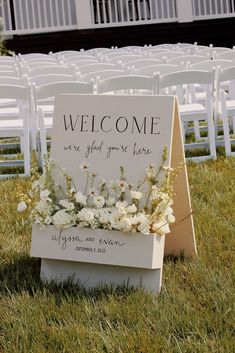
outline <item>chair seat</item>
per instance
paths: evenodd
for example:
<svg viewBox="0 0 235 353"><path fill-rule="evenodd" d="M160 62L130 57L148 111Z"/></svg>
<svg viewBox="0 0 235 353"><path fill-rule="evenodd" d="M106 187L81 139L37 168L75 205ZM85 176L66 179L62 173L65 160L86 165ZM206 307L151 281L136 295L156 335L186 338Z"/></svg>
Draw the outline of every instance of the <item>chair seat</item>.
<svg viewBox="0 0 235 353"><path fill-rule="evenodd" d="M0 130L22 129L23 127L23 120L21 119L10 119L8 120L0 120Z"/></svg>
<svg viewBox="0 0 235 353"><path fill-rule="evenodd" d="M226 108L228 112L234 112L235 114L235 100L227 100L226 103ZM222 109L221 102L219 102L218 105L218 109L217 111L220 116L222 113Z"/></svg>
<svg viewBox="0 0 235 353"><path fill-rule="evenodd" d="M0 117L7 116L18 116L19 114L19 108L15 107L9 107L1 108L0 106Z"/></svg>
<svg viewBox="0 0 235 353"><path fill-rule="evenodd" d="M181 116L183 114L206 114L206 108L201 104L197 103L194 103L190 104L181 104L179 107Z"/></svg>

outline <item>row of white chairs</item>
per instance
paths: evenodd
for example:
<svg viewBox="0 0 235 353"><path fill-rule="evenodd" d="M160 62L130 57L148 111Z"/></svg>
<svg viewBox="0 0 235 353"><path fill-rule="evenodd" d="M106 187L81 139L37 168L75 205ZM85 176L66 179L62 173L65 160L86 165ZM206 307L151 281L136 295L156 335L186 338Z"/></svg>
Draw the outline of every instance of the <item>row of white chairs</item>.
<svg viewBox="0 0 235 353"><path fill-rule="evenodd" d="M198 122L203 121L207 122L208 137L206 142L209 148L209 155L194 158L200 160L208 158L216 158L216 142L215 127L213 117L213 97L215 81L215 70L210 71L186 70L163 75L157 74L152 77L129 75L110 78L102 80L98 80L97 89L97 94L108 94L112 93L125 94L168 94L173 92L178 95L180 112L183 128L185 123L192 121ZM30 84L26 87L17 85L0 85L0 98L5 99L16 99L18 103L16 107L8 108L1 107L0 112L0 138L18 137L21 139L22 151L24 155L24 175L28 175L30 166L30 145L32 149L33 143L38 141L41 160L43 160L42 156L47 153L47 138L50 134L53 120L53 103L50 99L59 94L66 93L93 94L93 86L92 82L88 83L76 82L67 82L65 81L52 83L40 86ZM217 85L216 106L221 115L223 126L225 148L227 155L232 155L231 148L229 117L235 115L235 100L233 100L233 86L226 92L220 88L220 83L235 80L235 67L223 70L218 76ZM199 84L206 87L205 92L204 103L194 100L195 90L195 84ZM190 149L198 146L194 145L190 144ZM230 94L230 100L226 99ZM8 165L6 161L2 165Z"/></svg>

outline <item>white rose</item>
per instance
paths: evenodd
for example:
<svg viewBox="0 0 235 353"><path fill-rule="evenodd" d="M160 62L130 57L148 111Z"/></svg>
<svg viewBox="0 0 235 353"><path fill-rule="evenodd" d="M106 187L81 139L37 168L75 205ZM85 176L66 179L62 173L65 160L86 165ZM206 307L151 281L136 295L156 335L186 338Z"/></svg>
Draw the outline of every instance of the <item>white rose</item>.
<svg viewBox="0 0 235 353"><path fill-rule="evenodd" d="M147 222L148 223L149 222L149 218L147 217L148 216L142 213L140 213L137 215L138 221L139 223L143 223Z"/></svg>
<svg viewBox="0 0 235 353"><path fill-rule="evenodd" d="M128 206L128 203L125 201L119 201L116 203L116 207L119 208L124 208Z"/></svg>
<svg viewBox="0 0 235 353"><path fill-rule="evenodd" d="M95 196L93 201L95 206L98 208L102 208L104 206L105 202L105 201L104 197L100 196Z"/></svg>
<svg viewBox="0 0 235 353"><path fill-rule="evenodd" d="M46 190L41 191L40 194L40 199L42 200L47 199L50 194L50 191L46 189Z"/></svg>
<svg viewBox="0 0 235 353"><path fill-rule="evenodd" d="M94 218L94 213L91 209L87 208L83 208L79 213L78 211L78 216L77 214L78 219L82 221L91 222Z"/></svg>
<svg viewBox="0 0 235 353"><path fill-rule="evenodd" d="M27 204L23 201L22 201L18 203L17 210L18 212L22 212L26 210L27 208Z"/></svg>
<svg viewBox="0 0 235 353"><path fill-rule="evenodd" d="M140 223L137 228L139 231L140 232L147 235L149 234L150 228L149 222L145 222L147 221Z"/></svg>
<svg viewBox="0 0 235 353"><path fill-rule="evenodd" d="M61 206L68 210L73 210L74 208L74 204L68 200L66 199L62 200L60 200L59 203Z"/></svg>
<svg viewBox="0 0 235 353"><path fill-rule="evenodd" d="M131 204L133 205L127 207L127 212L130 213L135 213L137 210L137 208L135 204Z"/></svg>
<svg viewBox="0 0 235 353"><path fill-rule="evenodd" d="M86 196L82 194L83 193L79 191L79 192L75 194L75 196L76 202L80 204L85 206L87 201L87 197Z"/></svg>
<svg viewBox="0 0 235 353"><path fill-rule="evenodd" d="M140 200L142 198L143 194L141 192L135 191L131 191L131 197L136 200Z"/></svg>
<svg viewBox="0 0 235 353"><path fill-rule="evenodd" d="M110 206L114 205L116 200L115 199L114 197L109 197L106 203L109 207Z"/></svg>
<svg viewBox="0 0 235 353"><path fill-rule="evenodd" d="M74 219L72 215L71 215L65 210L61 210L57 212L56 213L53 217L53 224L58 228L68 228L75 225Z"/></svg>
<svg viewBox="0 0 235 353"><path fill-rule="evenodd" d="M51 214L52 207L51 206L46 199L43 199L41 200L36 204L35 209L41 216L45 216L45 217Z"/></svg>
<svg viewBox="0 0 235 353"><path fill-rule="evenodd" d="M120 230L124 231L125 232L130 232L132 227L132 223L131 219L127 217L122 217L124 218L121 218L119 222L119 226Z"/></svg>
<svg viewBox="0 0 235 353"><path fill-rule="evenodd" d="M161 220L158 222L153 224L152 227L153 232L160 235L164 235L168 233L170 233L169 224L165 220Z"/></svg>

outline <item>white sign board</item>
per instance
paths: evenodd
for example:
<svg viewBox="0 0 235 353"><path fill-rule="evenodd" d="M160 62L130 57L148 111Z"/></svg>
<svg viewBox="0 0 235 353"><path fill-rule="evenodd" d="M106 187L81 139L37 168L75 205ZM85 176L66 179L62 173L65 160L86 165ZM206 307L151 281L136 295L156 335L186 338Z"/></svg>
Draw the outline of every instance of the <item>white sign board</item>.
<svg viewBox="0 0 235 353"><path fill-rule="evenodd" d="M143 179L145 168L151 164L160 165L164 147L168 148L169 157L166 165L176 167L185 160L176 99L171 96L147 96L87 95L62 95L56 98L52 136L51 153L56 165L64 169L72 177L76 188L81 189L84 185L84 178L79 167L82 162L88 161L92 169L99 177L108 181L120 179L120 165L124 168L125 176L129 183L136 183ZM176 255L183 252L187 255L194 255L196 251L192 216L186 168L185 166L176 180L174 189L175 195L173 207L177 225L173 225L171 234L166 236L165 254L171 253ZM45 249L46 245L36 241L33 232L32 255L52 259L57 257L49 255L39 255L40 249ZM47 278L50 272L48 268L55 265L51 262L44 261L41 265L46 267ZM78 257L77 261L86 261L86 259ZM157 272L157 277L161 279L161 273ZM67 260L74 261L74 257Z"/></svg>

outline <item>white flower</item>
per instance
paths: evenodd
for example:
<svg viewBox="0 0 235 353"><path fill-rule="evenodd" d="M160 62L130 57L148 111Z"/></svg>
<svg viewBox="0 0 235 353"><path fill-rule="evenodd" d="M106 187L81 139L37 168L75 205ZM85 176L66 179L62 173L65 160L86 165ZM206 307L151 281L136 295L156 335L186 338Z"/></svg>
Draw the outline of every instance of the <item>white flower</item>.
<svg viewBox="0 0 235 353"><path fill-rule="evenodd" d="M128 205L127 201L119 201L116 203L116 207L119 208L126 208Z"/></svg>
<svg viewBox="0 0 235 353"><path fill-rule="evenodd" d="M143 223L147 222L148 224L149 220L148 216L142 213L140 213L137 215L138 221L139 223Z"/></svg>
<svg viewBox="0 0 235 353"><path fill-rule="evenodd" d="M167 220L161 220L157 222L152 225L152 229L154 233L161 235L166 235L164 234L170 233L170 231L168 222L165 221Z"/></svg>
<svg viewBox="0 0 235 353"><path fill-rule="evenodd" d="M104 206L105 202L105 200L103 196L95 196L93 201L95 206L98 208L102 208Z"/></svg>
<svg viewBox="0 0 235 353"><path fill-rule="evenodd" d="M26 210L27 208L27 204L23 201L22 201L18 203L17 210L18 212L22 212Z"/></svg>
<svg viewBox="0 0 235 353"><path fill-rule="evenodd" d="M137 210L137 208L135 204L133 204L127 207L127 212L130 213L135 213Z"/></svg>
<svg viewBox="0 0 235 353"><path fill-rule="evenodd" d="M46 189L46 190L41 191L40 194L40 199L42 200L47 199L50 194L50 191Z"/></svg>
<svg viewBox="0 0 235 353"><path fill-rule="evenodd" d="M68 200L66 199L62 200L60 200L59 203L61 206L68 210L73 210L74 208L74 204Z"/></svg>
<svg viewBox="0 0 235 353"><path fill-rule="evenodd" d="M150 231L150 225L148 221L145 221L141 223L138 225L138 230L142 233L148 235Z"/></svg>
<svg viewBox="0 0 235 353"><path fill-rule="evenodd" d="M169 206L166 211L166 213L167 219L169 223L173 223L175 222L175 218L173 214L173 210L172 207Z"/></svg>
<svg viewBox="0 0 235 353"><path fill-rule="evenodd" d="M46 199L43 199L39 201L36 205L34 209L36 210L34 211L37 211L40 215L45 217L51 214L52 208L52 207Z"/></svg>
<svg viewBox="0 0 235 353"><path fill-rule="evenodd" d="M89 191L89 196L93 197L97 195L98 195L98 190L94 189L96 188L91 188Z"/></svg>
<svg viewBox="0 0 235 353"><path fill-rule="evenodd" d="M107 206L113 206L114 205L116 200L115 199L114 197L109 196L106 202Z"/></svg>
<svg viewBox="0 0 235 353"><path fill-rule="evenodd" d="M87 222L91 222L94 218L94 210L93 210L89 208L84 208L80 211L79 211L77 216L79 220Z"/></svg>
<svg viewBox="0 0 235 353"><path fill-rule="evenodd" d="M83 171L88 171L90 167L90 164L86 161L82 162L80 165L80 169Z"/></svg>
<svg viewBox="0 0 235 353"><path fill-rule="evenodd" d="M127 189L128 185L126 181L124 180L118 180L117 183L118 188L123 192Z"/></svg>
<svg viewBox="0 0 235 353"><path fill-rule="evenodd" d="M57 212L56 212L54 216L53 217L53 224L58 228L67 228L71 227L75 225L74 218L74 217L65 210L61 210Z"/></svg>
<svg viewBox="0 0 235 353"><path fill-rule="evenodd" d="M135 191L131 191L131 197L136 200L140 200L142 198L143 194L141 192Z"/></svg>
<svg viewBox="0 0 235 353"><path fill-rule="evenodd" d="M132 227L132 222L130 218L128 217L122 217L119 221L119 226L120 230L124 231L125 232L130 232Z"/></svg>
<svg viewBox="0 0 235 353"><path fill-rule="evenodd" d="M154 179L156 177L157 173L157 172L154 165L150 164L152 165L150 165L145 169L146 173L148 179Z"/></svg>
<svg viewBox="0 0 235 353"><path fill-rule="evenodd" d="M85 206L87 201L87 197L85 195L84 196L80 190L79 193L78 191L75 195L75 198L76 202L80 204Z"/></svg>
<svg viewBox="0 0 235 353"><path fill-rule="evenodd" d="M47 225L49 225L53 222L53 218L51 216L47 216L44 220L43 223Z"/></svg>

